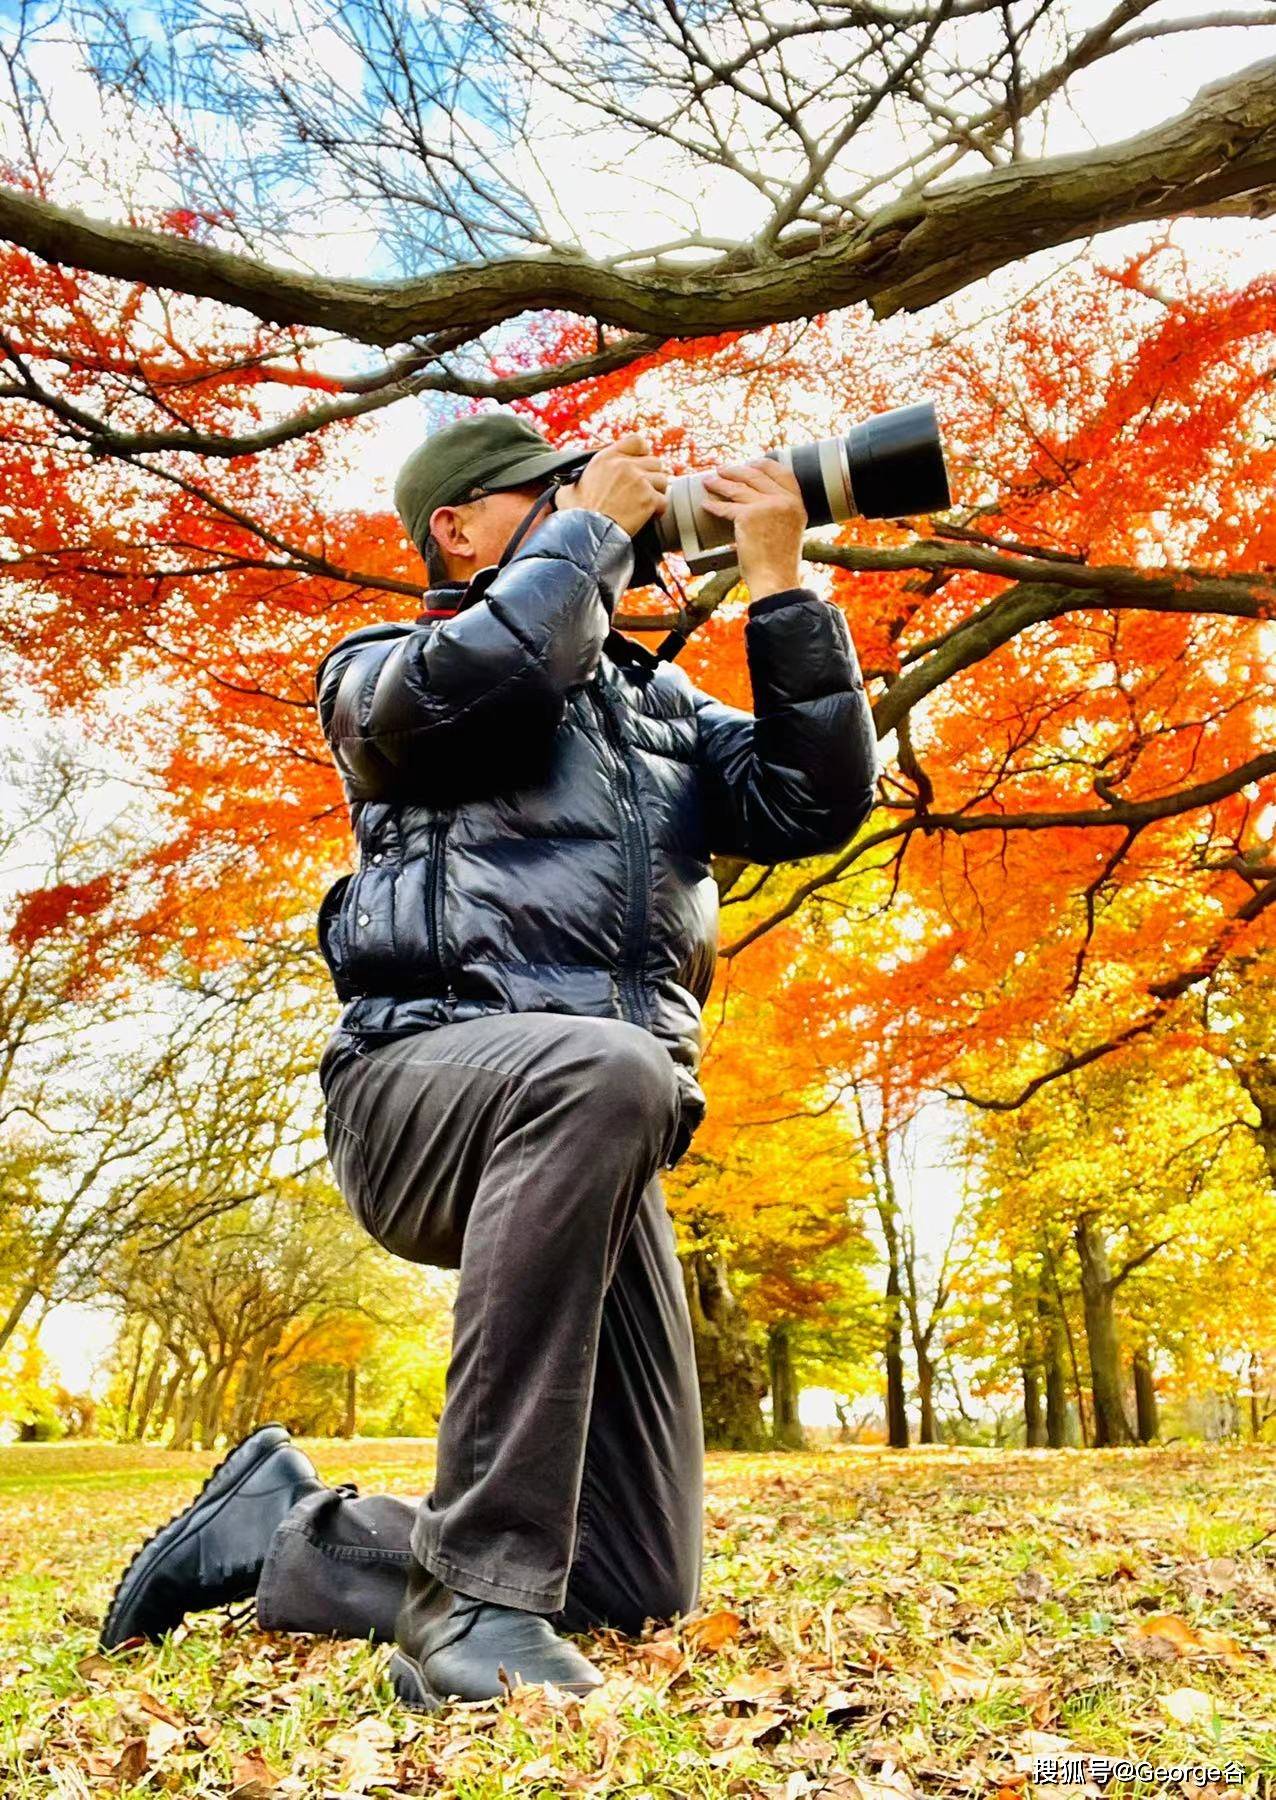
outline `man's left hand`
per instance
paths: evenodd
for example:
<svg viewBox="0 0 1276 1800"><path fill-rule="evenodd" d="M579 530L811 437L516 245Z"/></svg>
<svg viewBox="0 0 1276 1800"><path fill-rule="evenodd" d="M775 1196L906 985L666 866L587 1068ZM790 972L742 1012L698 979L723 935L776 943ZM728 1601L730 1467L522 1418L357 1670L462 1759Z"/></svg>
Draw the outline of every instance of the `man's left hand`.
<svg viewBox="0 0 1276 1800"><path fill-rule="evenodd" d="M752 463L725 465L704 478L706 510L733 522L741 575L754 601L800 586L801 547L807 516L796 477L778 462L764 457Z"/></svg>

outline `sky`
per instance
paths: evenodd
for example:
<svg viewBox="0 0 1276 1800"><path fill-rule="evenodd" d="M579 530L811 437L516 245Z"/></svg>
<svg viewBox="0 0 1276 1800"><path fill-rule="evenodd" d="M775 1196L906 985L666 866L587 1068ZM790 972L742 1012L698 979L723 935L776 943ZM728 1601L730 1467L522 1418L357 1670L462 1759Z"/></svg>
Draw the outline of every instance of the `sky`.
<svg viewBox="0 0 1276 1800"><path fill-rule="evenodd" d="M589 250L648 243L668 232L668 202L656 201L653 185L672 173L658 155L644 161L616 155L616 141L579 109L543 91L536 158L518 151L512 173L542 207ZM1138 52L1139 80L1132 80L1130 58L1099 64L1078 82L1073 103L1053 119L1050 149L1059 153L1123 138L1185 106L1200 86L1276 50L1276 24L1272 28L1173 38ZM65 40L39 51L32 61L40 83L57 96L56 111L66 140L86 171L65 183L58 197L93 211L103 206L102 170L140 208L167 200L160 133L135 115L121 137L118 116L84 70L77 45ZM924 1242L935 1248L945 1240L962 1194L949 1154L953 1115L936 1105L920 1119L904 1184ZM427 428L427 409L406 401L381 413L364 443L361 463L332 488L333 507L387 509L396 469ZM1227 268L1235 280L1270 269L1276 261L1276 226L1239 221L1184 222L1174 228L1175 239L1202 272ZM366 214L334 195L315 194L325 211L322 248L307 232L297 234L296 257L335 273L378 271L384 251ZM46 1325L43 1342L67 1385L81 1390L92 1382L110 1345L110 1322L91 1308L58 1308ZM971 318L1026 289L1076 254L1076 248L1046 252L968 290L955 305ZM683 184L676 208L710 221L717 232L745 230L751 225L738 182L716 175L690 193ZM357 61L320 19L321 8L307 0L307 45L336 83L358 83ZM138 798L122 765L105 779L94 801L99 827ZM1116 260L1147 238L1141 228L1109 234L1095 246L1105 260ZM19 716L0 721L0 749L27 742L32 721ZM158 36L164 32L169 10L163 6L134 9ZM356 364L366 353L335 345L330 354L339 365ZM0 3L0 33L11 28L15 7ZM811 1397L812 1422L828 1422L827 1408ZM261 11L280 16L285 0L262 0ZM0 896L14 884L14 872L0 869ZM1086 20L1096 9L1077 5L1069 16Z"/></svg>

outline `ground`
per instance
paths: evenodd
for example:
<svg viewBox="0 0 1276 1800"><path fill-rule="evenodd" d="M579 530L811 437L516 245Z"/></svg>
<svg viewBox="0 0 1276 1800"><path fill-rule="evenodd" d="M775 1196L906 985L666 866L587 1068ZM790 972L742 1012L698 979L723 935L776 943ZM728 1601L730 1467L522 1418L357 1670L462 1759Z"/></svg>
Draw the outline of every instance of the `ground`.
<svg viewBox="0 0 1276 1800"><path fill-rule="evenodd" d="M91 1794L229 1796L242 1800L432 1793L463 1800L570 1795L840 1797L891 1800L914 1794L1068 1797L1084 1754L1166 1765L1239 1765L1247 1794L1276 1792L1276 1450L1177 1448L1123 1452L875 1451L710 1458L705 1592L699 1617L634 1641L595 1639L592 1650L610 1680L587 1704L523 1689L509 1703L416 1719L398 1708L383 1678L384 1653L356 1645L261 1635L220 1615L203 1615L163 1646L98 1656L94 1630L126 1554L189 1496L215 1458L130 1448L68 1445L0 1450L0 1794L6 1800ZM430 1445L368 1442L308 1446L326 1478L412 1495L427 1485ZM1134 1794L1166 1786L1154 1778L1117 1785Z"/></svg>

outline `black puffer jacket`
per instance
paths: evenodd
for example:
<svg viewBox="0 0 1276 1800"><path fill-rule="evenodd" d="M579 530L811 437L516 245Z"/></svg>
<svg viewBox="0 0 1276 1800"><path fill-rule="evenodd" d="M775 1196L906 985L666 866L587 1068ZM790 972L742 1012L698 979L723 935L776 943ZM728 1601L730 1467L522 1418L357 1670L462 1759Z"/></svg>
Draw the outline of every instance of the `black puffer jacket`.
<svg viewBox="0 0 1276 1800"><path fill-rule="evenodd" d="M746 635L755 716L699 693L682 670L610 629L610 614L633 568L630 537L602 514L576 508L553 516L522 546L482 597L450 617L368 627L345 637L317 670L318 711L351 807L359 867L330 888L319 912L319 941L344 1007L339 1032L357 1049L433 1026L495 1012L548 1011L632 1020L666 1044L683 1085L683 1126L673 1160L680 1156L705 1109L698 1082L701 1007L711 987L717 943L717 893L708 861L714 851L767 864L840 847L870 812L876 768L874 733L850 636L839 610L803 589L752 604Z"/></svg>

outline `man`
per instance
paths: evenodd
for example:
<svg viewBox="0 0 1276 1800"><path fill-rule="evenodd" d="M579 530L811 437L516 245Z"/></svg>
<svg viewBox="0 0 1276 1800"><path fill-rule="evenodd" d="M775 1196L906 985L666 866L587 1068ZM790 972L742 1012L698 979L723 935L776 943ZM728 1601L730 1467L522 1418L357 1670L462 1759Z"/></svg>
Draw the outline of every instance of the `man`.
<svg viewBox="0 0 1276 1800"><path fill-rule="evenodd" d="M772 462L731 466L708 479L709 508L732 522L750 603L746 639L755 713L728 708L610 626L633 571L633 536L664 507L669 477L638 435L598 450L572 485L555 484L570 459L511 414L491 413L447 426L412 456L398 480L395 502L433 582L418 621L356 630L326 655L317 674L318 709L350 806L360 865L327 893L319 938L345 1012L320 1061L329 1156L351 1212L394 1255L460 1270L434 1489L421 1506L326 1488L280 1426L264 1428L234 1450L193 1504L135 1557L111 1604L103 1644L163 1634L189 1610L255 1594L262 1627L396 1640L390 1678L410 1706L498 1696L513 1677L584 1693L601 1677L563 1633L610 1625L630 1633L695 1606L701 1569L702 1435L688 1309L658 1174L682 1156L705 1109L695 1072L717 941L713 852L767 864L841 847L869 813L876 770L873 728L843 615L798 583L804 510L795 478Z"/></svg>

